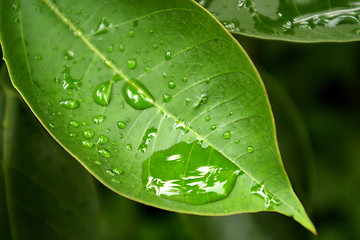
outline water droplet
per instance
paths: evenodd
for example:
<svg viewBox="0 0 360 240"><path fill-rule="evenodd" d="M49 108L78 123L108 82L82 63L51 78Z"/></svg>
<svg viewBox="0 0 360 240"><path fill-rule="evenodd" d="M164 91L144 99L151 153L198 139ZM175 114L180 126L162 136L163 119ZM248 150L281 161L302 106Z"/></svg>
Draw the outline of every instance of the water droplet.
<svg viewBox="0 0 360 240"><path fill-rule="evenodd" d="M72 78L70 73L70 69L69 66L63 66L63 70L60 72L59 77L56 78L56 82L64 88L62 89L70 89L77 90L80 88L81 84L81 80L77 80Z"/></svg>
<svg viewBox="0 0 360 240"><path fill-rule="evenodd" d="M264 199L265 203L264 204L267 209L273 209L277 206L281 205L282 204L280 200L276 199L265 187L264 185L257 184L251 188L251 194L255 195L263 199Z"/></svg>
<svg viewBox="0 0 360 240"><path fill-rule="evenodd" d="M145 71L148 72L152 71L151 70L151 68L152 67L149 66L145 67Z"/></svg>
<svg viewBox="0 0 360 240"><path fill-rule="evenodd" d="M82 146L88 149L92 148L93 147L93 143L89 140L83 140L81 143Z"/></svg>
<svg viewBox="0 0 360 240"><path fill-rule="evenodd" d="M172 55L170 51L166 51L165 54L165 60L167 60L167 61L171 59L172 57Z"/></svg>
<svg viewBox="0 0 360 240"><path fill-rule="evenodd" d="M134 69L136 67L137 63L136 59L131 59L127 61L127 65L130 69Z"/></svg>
<svg viewBox="0 0 360 240"><path fill-rule="evenodd" d="M108 141L108 137L105 135L100 135L98 139L97 144L104 144Z"/></svg>
<svg viewBox="0 0 360 240"><path fill-rule="evenodd" d="M253 153L254 151L254 147L252 146L248 146L247 149L248 154L249 153Z"/></svg>
<svg viewBox="0 0 360 240"><path fill-rule="evenodd" d="M139 151L143 153L145 153L152 138L154 138L156 135L158 130L155 128L150 128L148 129L147 129L138 148Z"/></svg>
<svg viewBox="0 0 360 240"><path fill-rule="evenodd" d="M172 96L166 93L164 93L163 96L163 100L165 103L169 102L172 98Z"/></svg>
<svg viewBox="0 0 360 240"><path fill-rule="evenodd" d="M132 30L130 30L128 34L128 36L132 38L134 35L134 31Z"/></svg>
<svg viewBox="0 0 360 240"><path fill-rule="evenodd" d="M190 98L186 98L185 100L186 106L189 106L191 101L191 99Z"/></svg>
<svg viewBox="0 0 360 240"><path fill-rule="evenodd" d="M181 121L177 122L175 122L173 128L175 130L179 129L183 131L185 133L189 132L189 128L190 128L185 122Z"/></svg>
<svg viewBox="0 0 360 240"><path fill-rule="evenodd" d="M152 191L158 196L175 201L195 205L205 204L226 198L232 190L239 174L239 169L236 165L229 161L217 151L210 147L203 148L198 142L189 143L181 142L168 149L156 152L148 159L142 163L143 173L142 177L144 186L147 191Z"/></svg>
<svg viewBox="0 0 360 240"><path fill-rule="evenodd" d="M74 57L74 52L71 50L64 50L64 58L67 60L72 60Z"/></svg>
<svg viewBox="0 0 360 240"><path fill-rule="evenodd" d="M194 107L195 108L197 108L204 104L206 104L208 100L208 96L205 94L201 94L201 95L198 100Z"/></svg>
<svg viewBox="0 0 360 240"><path fill-rule="evenodd" d="M229 139L231 134L230 135L230 131L226 131L226 133L225 131L223 135L224 139Z"/></svg>
<svg viewBox="0 0 360 240"><path fill-rule="evenodd" d="M126 51L125 50L125 47L121 44L119 47L119 51L122 52Z"/></svg>
<svg viewBox="0 0 360 240"><path fill-rule="evenodd" d="M122 121L119 121L118 120L117 125L120 129L124 129L126 126L126 122Z"/></svg>
<svg viewBox="0 0 360 240"><path fill-rule="evenodd" d="M211 117L210 119L210 116L206 116L205 119L205 121L210 121Z"/></svg>
<svg viewBox="0 0 360 240"><path fill-rule="evenodd" d="M187 78L185 77L184 76L182 80L184 81L182 82L187 82Z"/></svg>
<svg viewBox="0 0 360 240"><path fill-rule="evenodd" d="M72 132L72 133L69 134L70 137L76 137L77 135L77 134Z"/></svg>
<svg viewBox="0 0 360 240"><path fill-rule="evenodd" d="M79 126L79 123L73 120L72 119L69 123L70 126L76 128L80 127Z"/></svg>
<svg viewBox="0 0 360 240"><path fill-rule="evenodd" d="M174 81L170 81L169 83L168 81L168 86L170 89L174 89L176 87L176 83Z"/></svg>
<svg viewBox="0 0 360 240"><path fill-rule="evenodd" d="M125 146L127 150L131 151L132 149L132 145L130 144L126 144L126 146Z"/></svg>
<svg viewBox="0 0 360 240"><path fill-rule="evenodd" d="M111 156L110 152L106 149L100 149L99 148L98 153L104 157L109 158Z"/></svg>
<svg viewBox="0 0 360 240"><path fill-rule="evenodd" d="M69 99L61 101L58 103L62 106L67 109L75 109L79 107L79 102L76 100L72 99Z"/></svg>
<svg viewBox="0 0 360 240"><path fill-rule="evenodd" d="M232 110L230 113L229 111L229 115L231 118L233 114Z"/></svg>
<svg viewBox="0 0 360 240"><path fill-rule="evenodd" d="M110 102L112 87L114 83L111 79L110 81L104 82L97 86L93 94L94 101L98 104L102 106L108 106Z"/></svg>
<svg viewBox="0 0 360 240"><path fill-rule="evenodd" d="M147 108L152 107L155 100L149 91L142 83L137 80L133 79L130 79L131 83L129 82L125 82L124 87L123 85L122 91L125 101L132 107L137 110L142 110Z"/></svg>
<svg viewBox="0 0 360 240"><path fill-rule="evenodd" d="M89 139L93 137L94 135L94 134L93 130L89 129L87 129L83 131L83 137Z"/></svg>
<svg viewBox="0 0 360 240"><path fill-rule="evenodd" d="M34 58L36 59L34 60L42 60L42 56L38 55L37 54Z"/></svg>
<svg viewBox="0 0 360 240"><path fill-rule="evenodd" d="M112 44L107 47L107 52L111 53L112 51L113 53L113 45Z"/></svg>
<svg viewBox="0 0 360 240"><path fill-rule="evenodd" d="M157 49L158 47L155 43L153 46L153 49Z"/></svg>
<svg viewBox="0 0 360 240"><path fill-rule="evenodd" d="M100 21L97 27L97 28L93 34L96 36L102 34L107 33L109 31L109 27L110 25L104 17L100 20Z"/></svg>
<svg viewBox="0 0 360 240"><path fill-rule="evenodd" d="M209 128L213 131L217 129L217 125L213 125Z"/></svg>
<svg viewBox="0 0 360 240"><path fill-rule="evenodd" d="M239 144L240 143L240 139L236 139L234 142L235 144Z"/></svg>
<svg viewBox="0 0 360 240"><path fill-rule="evenodd" d="M106 117L102 115L98 115L94 117L92 121L93 121L94 124L100 125L106 118Z"/></svg>

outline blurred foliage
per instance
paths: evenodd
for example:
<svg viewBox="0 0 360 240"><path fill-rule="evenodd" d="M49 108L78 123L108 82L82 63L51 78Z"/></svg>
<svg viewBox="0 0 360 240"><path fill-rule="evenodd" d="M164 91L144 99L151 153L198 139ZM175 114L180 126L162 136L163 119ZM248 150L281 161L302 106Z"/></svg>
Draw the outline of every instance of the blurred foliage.
<svg viewBox="0 0 360 240"><path fill-rule="evenodd" d="M317 238L323 240L360 239L360 208L358 204L360 194L357 190L360 179L360 64L359 57L360 43L341 43L303 44L263 40L237 36L239 41L248 53L263 77L276 119L279 142L285 167L297 193L314 221L319 234ZM316 238L291 219L274 213L245 214L223 217L206 217L177 214L146 206L126 199L114 193L96 182L100 207L100 217L102 240L127 239L157 239L210 239L311 239Z"/></svg>

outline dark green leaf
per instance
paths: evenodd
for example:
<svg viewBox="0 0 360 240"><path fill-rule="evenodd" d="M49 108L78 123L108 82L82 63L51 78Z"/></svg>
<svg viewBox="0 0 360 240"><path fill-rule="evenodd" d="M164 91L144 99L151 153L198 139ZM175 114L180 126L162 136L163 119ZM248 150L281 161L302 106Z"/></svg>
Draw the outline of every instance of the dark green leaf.
<svg viewBox="0 0 360 240"><path fill-rule="evenodd" d="M3 163L0 174L0 227L1 239L99 239L98 206L97 197L91 176L62 149L47 133L34 118L27 109L23 109L18 93L7 90L0 93L1 109L1 120L4 125L0 132L2 149ZM8 213L2 210L7 207ZM5 74L1 74L2 82Z"/></svg>
<svg viewBox="0 0 360 240"><path fill-rule="evenodd" d="M234 1L224 0L196 0L217 17L229 31L250 36L271 39L305 42L342 41L356 41L360 40L360 1L356 0L262 0L238 0Z"/></svg>
<svg viewBox="0 0 360 240"><path fill-rule="evenodd" d="M272 114L262 81L248 56L233 38L211 16L192 1L130 1L70 1L30 0L14 2L3 0L1 5L1 40L3 44L4 55L13 83L42 123L55 138L98 179L112 190L131 199L162 208L180 212L207 215L223 215L245 212L276 211L293 217L311 231L315 231L301 204L292 190L281 161L276 141Z"/></svg>

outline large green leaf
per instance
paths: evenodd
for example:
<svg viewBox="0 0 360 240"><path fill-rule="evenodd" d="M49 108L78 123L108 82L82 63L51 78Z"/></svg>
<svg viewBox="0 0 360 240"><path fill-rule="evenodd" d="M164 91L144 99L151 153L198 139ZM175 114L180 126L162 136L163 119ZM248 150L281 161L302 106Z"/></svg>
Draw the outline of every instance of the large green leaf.
<svg viewBox="0 0 360 240"><path fill-rule="evenodd" d="M4 90L0 91L0 102L1 110L0 115L3 127L0 131L1 154L3 159L0 170L0 224L1 239L99 239L98 202L93 180L91 176L64 150L53 140L31 114L28 109L24 109L21 99L15 91ZM9 81L4 67L0 75L1 81Z"/></svg>
<svg viewBox="0 0 360 240"><path fill-rule="evenodd" d="M310 42L335 41L355 41L360 40L360 1L356 0L196 0L202 5L215 15L224 25L230 32L256 37L291 41Z"/></svg>
<svg viewBox="0 0 360 240"><path fill-rule="evenodd" d="M1 41L3 45L4 55L13 83L42 123L57 140L64 147L101 182L114 191L131 199L172 211L206 215L223 215L245 212L276 211L293 217L311 231L315 230L304 209L294 193L282 165L276 140L272 114L265 90L258 73L244 51L225 29L209 14L191 0L156 1L112 0L64 1L35 0L13 1L1 0Z"/></svg>

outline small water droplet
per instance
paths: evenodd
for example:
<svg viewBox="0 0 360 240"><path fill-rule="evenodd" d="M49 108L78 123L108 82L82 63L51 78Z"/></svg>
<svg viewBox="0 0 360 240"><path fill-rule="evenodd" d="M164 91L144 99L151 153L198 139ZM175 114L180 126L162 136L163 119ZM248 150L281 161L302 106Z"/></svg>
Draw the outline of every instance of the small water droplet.
<svg viewBox="0 0 360 240"><path fill-rule="evenodd" d="M120 129L124 129L126 126L126 122L124 121L119 121L118 120L117 125Z"/></svg>
<svg viewBox="0 0 360 240"><path fill-rule="evenodd" d="M132 38L134 35L134 31L132 30L130 30L128 34L128 36Z"/></svg>
<svg viewBox="0 0 360 240"><path fill-rule="evenodd" d="M184 81L182 82L187 82L187 78L185 77L184 76L182 80Z"/></svg>
<svg viewBox="0 0 360 240"><path fill-rule="evenodd" d="M152 107L155 100L149 91L142 83L135 79L131 79L130 82L125 82L124 87L123 85L122 91L125 101L132 107L137 110L142 110L147 108Z"/></svg>
<svg viewBox="0 0 360 240"><path fill-rule="evenodd" d="M225 131L223 135L224 139L229 139L231 134L230 131L226 131L226 133Z"/></svg>
<svg viewBox="0 0 360 240"><path fill-rule="evenodd" d="M64 58L67 60L72 60L74 57L74 52L71 50L64 50Z"/></svg>
<svg viewBox="0 0 360 240"><path fill-rule="evenodd" d="M130 144L126 144L126 146L125 146L127 150L131 151L132 149L132 145Z"/></svg>
<svg viewBox="0 0 360 240"><path fill-rule="evenodd" d="M12 3L12 7L15 11L19 11L20 9L20 4L17 0L16 2Z"/></svg>
<svg viewBox="0 0 360 240"><path fill-rule="evenodd" d="M229 113L230 118L233 114L232 110L230 113L229 111Z"/></svg>
<svg viewBox="0 0 360 240"><path fill-rule="evenodd" d="M107 33L109 31L109 27L110 25L104 17L100 20L100 21L97 27L97 28L93 34L96 36L102 34Z"/></svg>
<svg viewBox="0 0 360 240"><path fill-rule="evenodd" d="M75 109L79 107L79 102L76 100L72 99L69 99L61 101L58 103L62 106L67 109Z"/></svg>
<svg viewBox="0 0 360 240"><path fill-rule="evenodd" d="M136 59L130 59L127 61L127 65L130 69L134 69L136 67L137 63Z"/></svg>
<svg viewBox="0 0 360 240"><path fill-rule="evenodd" d="M186 106L189 106L191 101L191 99L190 98L186 98L185 100Z"/></svg>
<svg viewBox="0 0 360 240"><path fill-rule="evenodd" d="M211 117L210 119L210 116L206 116L205 119L206 121L210 121Z"/></svg>
<svg viewBox="0 0 360 240"><path fill-rule="evenodd" d="M151 139L155 137L157 133L158 130L155 128L149 128L145 133L142 139L142 141L139 146L138 149L140 152L145 153L149 144L150 144Z"/></svg>
<svg viewBox="0 0 360 240"><path fill-rule="evenodd" d="M34 58L36 59L34 60L42 60L42 56L38 55L37 54Z"/></svg>
<svg viewBox="0 0 360 240"><path fill-rule="evenodd" d="M249 153L253 153L254 151L254 147L252 146L248 146L247 149L248 154Z"/></svg>
<svg viewBox="0 0 360 240"><path fill-rule="evenodd" d="M82 146L88 149L92 148L93 147L93 143L89 140L83 140L81 143Z"/></svg>
<svg viewBox="0 0 360 240"><path fill-rule="evenodd" d="M68 135L71 137L76 137L77 135L77 134L73 132Z"/></svg>
<svg viewBox="0 0 360 240"><path fill-rule="evenodd" d="M70 126L76 128L80 127L79 126L79 123L77 121L71 120L69 123Z"/></svg>
<svg viewBox="0 0 360 240"><path fill-rule="evenodd" d="M217 125L213 125L209 128L214 131L215 130L217 129Z"/></svg>
<svg viewBox="0 0 360 240"><path fill-rule="evenodd" d="M152 67L149 66L145 67L145 71L148 72L152 71L151 70L151 68Z"/></svg>
<svg viewBox="0 0 360 240"><path fill-rule="evenodd" d="M110 81L104 82L97 86L93 94L94 101L98 104L102 106L108 106L110 102L112 87L114 83L111 79Z"/></svg>
<svg viewBox="0 0 360 240"><path fill-rule="evenodd" d="M107 47L107 52L111 53L112 51L113 53L113 45L112 44Z"/></svg>
<svg viewBox="0 0 360 240"><path fill-rule="evenodd" d="M100 135L98 139L97 144L104 144L108 141L108 137L105 135Z"/></svg>
<svg viewBox="0 0 360 240"><path fill-rule="evenodd" d="M104 157L109 158L111 156L110 152L106 149L100 149L99 148L98 153Z"/></svg>
<svg viewBox="0 0 360 240"><path fill-rule="evenodd" d="M126 51L125 50L124 44L123 46L122 43L119 47L119 51L122 52Z"/></svg>
<svg viewBox="0 0 360 240"><path fill-rule="evenodd" d="M167 61L171 59L172 57L172 55L170 51L169 50L165 52L165 60L167 60Z"/></svg>
<svg viewBox="0 0 360 240"><path fill-rule="evenodd" d="M83 131L83 137L89 139L93 137L94 135L94 134L93 130L89 129L87 129Z"/></svg>
<svg viewBox="0 0 360 240"><path fill-rule="evenodd" d="M240 143L240 139L236 139L234 142L235 144L239 144Z"/></svg>
<svg viewBox="0 0 360 240"><path fill-rule="evenodd" d="M176 83L174 81L170 81L169 83L168 81L168 86L170 89L174 89L176 87Z"/></svg>
<svg viewBox="0 0 360 240"><path fill-rule="evenodd" d="M94 117L92 121L93 121L94 124L100 125L106 118L106 117L102 115L98 115Z"/></svg>
<svg viewBox="0 0 360 240"><path fill-rule="evenodd" d="M169 102L172 98L172 96L166 93L164 93L163 96L163 100L165 103Z"/></svg>

